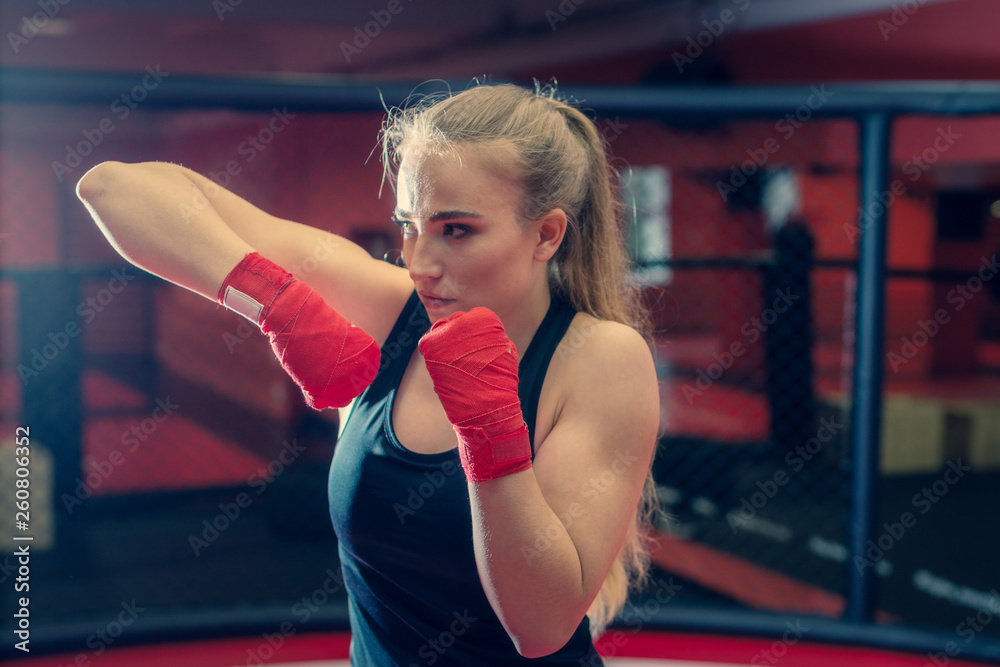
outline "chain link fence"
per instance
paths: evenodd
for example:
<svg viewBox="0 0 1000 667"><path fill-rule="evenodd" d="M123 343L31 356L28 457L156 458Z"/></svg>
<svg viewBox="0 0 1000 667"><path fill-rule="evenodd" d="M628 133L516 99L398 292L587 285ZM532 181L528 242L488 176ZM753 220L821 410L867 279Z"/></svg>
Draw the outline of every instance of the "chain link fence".
<svg viewBox="0 0 1000 667"><path fill-rule="evenodd" d="M629 242L655 325L653 348L661 387L661 437L653 470L664 514L658 523L651 586L635 597L616 627L651 629L692 610L731 610L837 620L844 613L850 569L877 576L877 621L949 633L1000 598L994 563L1000 532L993 514L1000 475L1000 309L995 266L1000 230L989 177L998 153L979 148L977 137L995 136L1000 118L907 117L894 124L892 172L881 202L889 214L889 264L879 523L861 560L849 550L857 245L867 217L858 205L859 135L854 120L818 117L829 91L816 86L782 115L767 119L665 120L667 111L595 117L623 180ZM392 195L379 199L380 165L371 158L382 115L291 110L279 104L269 111L137 109L97 139L106 107L7 104L0 166L0 387L4 444L17 426L31 425L37 447L51 451L56 542L37 560L37 624L68 625L109 614L130 600L146 610L135 622L228 614L266 629L272 617L314 627L347 626L341 586L303 619L294 606L339 571L326 507L325 475L336 437L336 421L307 410L260 335L241 318L121 262L73 196L73 185L88 165L106 159L182 162L275 214L350 236L379 257L397 243L388 223ZM1000 636L1000 624L981 624L977 636Z"/></svg>

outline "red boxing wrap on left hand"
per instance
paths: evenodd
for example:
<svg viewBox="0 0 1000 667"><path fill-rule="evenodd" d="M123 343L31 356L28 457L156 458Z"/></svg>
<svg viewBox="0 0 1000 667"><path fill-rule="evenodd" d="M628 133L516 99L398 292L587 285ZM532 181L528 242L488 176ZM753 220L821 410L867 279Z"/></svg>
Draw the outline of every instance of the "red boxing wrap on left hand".
<svg viewBox="0 0 1000 667"><path fill-rule="evenodd" d="M476 307L467 313L459 312L435 323L419 342L419 347L443 407L458 436L461 461L469 481L483 482L531 468L531 447L518 396L518 355L496 315L486 308Z"/></svg>

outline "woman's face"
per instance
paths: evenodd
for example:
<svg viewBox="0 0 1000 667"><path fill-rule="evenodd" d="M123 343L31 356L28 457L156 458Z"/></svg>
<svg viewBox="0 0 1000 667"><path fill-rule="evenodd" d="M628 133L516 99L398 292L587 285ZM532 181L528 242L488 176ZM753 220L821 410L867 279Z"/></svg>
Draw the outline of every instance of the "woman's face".
<svg viewBox="0 0 1000 667"><path fill-rule="evenodd" d="M459 149L438 154L419 149L404 152L398 173L396 219L402 229L404 258L416 290L432 321L478 306L490 308L506 323L518 313L518 306L531 291L545 267L534 260L538 234L533 225L520 224L517 215L521 201L521 187L515 180L500 176L484 167L474 150Z"/></svg>

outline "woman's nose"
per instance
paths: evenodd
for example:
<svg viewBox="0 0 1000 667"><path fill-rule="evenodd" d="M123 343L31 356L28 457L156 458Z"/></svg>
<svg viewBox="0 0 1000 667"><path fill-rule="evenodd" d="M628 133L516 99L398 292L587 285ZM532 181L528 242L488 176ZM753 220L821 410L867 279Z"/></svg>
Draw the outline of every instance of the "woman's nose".
<svg viewBox="0 0 1000 667"><path fill-rule="evenodd" d="M404 243L404 259L412 280L416 282L422 280L440 278L442 271L442 266L435 249L434 238L418 235L408 243Z"/></svg>

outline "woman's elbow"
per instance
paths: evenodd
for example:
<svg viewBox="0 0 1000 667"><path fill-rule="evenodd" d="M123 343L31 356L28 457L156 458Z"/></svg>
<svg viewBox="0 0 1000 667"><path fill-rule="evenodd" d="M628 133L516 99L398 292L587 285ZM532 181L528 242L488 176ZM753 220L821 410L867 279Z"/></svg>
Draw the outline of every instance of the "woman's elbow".
<svg viewBox="0 0 1000 667"><path fill-rule="evenodd" d="M536 628L532 631L510 635L519 654L526 658L538 658L550 655L564 647L569 641L578 626L575 625L571 628L566 629L546 628Z"/></svg>
<svg viewBox="0 0 1000 667"><path fill-rule="evenodd" d="M121 171L129 165L113 161L107 161L94 166L83 175L78 182L76 188L77 195L80 200L89 203L96 201L112 187L113 181Z"/></svg>
<svg viewBox="0 0 1000 667"><path fill-rule="evenodd" d="M533 641L529 643L515 641L515 645L519 654L525 658L531 659L544 657L556 652L566 644L566 642L558 643L541 641L537 642Z"/></svg>

